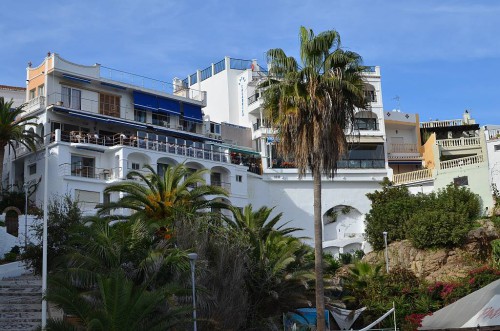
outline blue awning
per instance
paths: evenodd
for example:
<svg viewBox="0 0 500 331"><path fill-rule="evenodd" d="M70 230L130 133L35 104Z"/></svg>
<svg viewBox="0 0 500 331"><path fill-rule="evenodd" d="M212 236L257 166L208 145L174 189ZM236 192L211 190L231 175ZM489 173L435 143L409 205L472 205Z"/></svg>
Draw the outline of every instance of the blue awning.
<svg viewBox="0 0 500 331"><path fill-rule="evenodd" d="M159 107L158 111L161 113L166 113L178 116L180 115L180 102L176 100L169 99L161 97L159 97L158 102L159 103Z"/></svg>
<svg viewBox="0 0 500 331"><path fill-rule="evenodd" d="M185 103L183 104L184 114L184 118L188 120L200 123L204 122L203 121L203 116L201 108L201 106L198 106L190 104Z"/></svg>
<svg viewBox="0 0 500 331"><path fill-rule="evenodd" d="M133 92L134 102L134 107L143 110L158 111L158 100L157 96L136 91Z"/></svg>
<svg viewBox="0 0 500 331"><path fill-rule="evenodd" d="M87 79L80 77L72 75L67 74L63 74L62 76L67 79L73 80L76 81L83 83L90 83L92 82L88 79Z"/></svg>

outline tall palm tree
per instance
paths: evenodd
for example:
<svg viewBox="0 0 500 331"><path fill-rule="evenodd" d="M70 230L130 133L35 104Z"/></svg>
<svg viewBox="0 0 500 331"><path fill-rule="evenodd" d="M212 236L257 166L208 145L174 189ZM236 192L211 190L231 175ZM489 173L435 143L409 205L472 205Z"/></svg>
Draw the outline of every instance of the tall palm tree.
<svg viewBox="0 0 500 331"><path fill-rule="evenodd" d="M314 226L315 248L317 330L324 331L324 295L322 259L321 186L321 178L322 174L333 178L337 168L337 161L344 157L347 150L346 130L351 132L354 127L354 114L356 108L362 109L366 108L367 101L364 94L364 82L361 74L365 68L361 64L361 57L356 53L340 49L340 35L334 30L326 31L316 35L312 30L300 27L300 64L295 58L287 56L282 49L272 49L267 52L269 67L269 81L262 86L267 88L264 93L264 107L267 117L277 131L278 145L278 152L284 156L292 157L301 177L310 169L314 183Z"/></svg>
<svg viewBox="0 0 500 331"><path fill-rule="evenodd" d="M100 214L121 208L131 209L133 213L130 218L134 220L141 220L157 226L171 226L173 216L180 211L191 214L213 207L221 207L221 203L215 198L209 199L214 196L228 196L227 191L220 187L205 184L203 174L209 170L190 171L184 164L179 164L166 169L163 175L158 174L151 166L146 165L147 174L137 171L128 172L127 178L132 180L121 183L110 185L103 192L108 193L117 192L126 194L118 201L98 206Z"/></svg>
<svg viewBox="0 0 500 331"><path fill-rule="evenodd" d="M15 147L14 142L17 142L25 146L30 150L36 150L36 143L41 141L41 137L32 130L28 130L26 126L35 125L37 124L33 121L37 116L30 116L20 117L24 110L24 104L16 108L12 107L14 101L13 100L6 102L3 97L0 97L0 177L3 171L4 150L6 146L11 147L15 156ZM0 181L0 188L2 183Z"/></svg>

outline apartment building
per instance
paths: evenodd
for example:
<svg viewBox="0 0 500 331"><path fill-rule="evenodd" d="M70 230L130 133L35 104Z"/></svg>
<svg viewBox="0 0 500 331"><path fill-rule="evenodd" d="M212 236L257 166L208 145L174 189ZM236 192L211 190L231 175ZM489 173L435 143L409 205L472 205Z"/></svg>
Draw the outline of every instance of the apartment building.
<svg viewBox="0 0 500 331"><path fill-rule="evenodd" d="M256 153L250 158L242 155L252 150L242 147L233 152L234 146L222 143L219 136L213 136L206 129L202 109L206 104L206 93L192 88L179 88L169 83L116 70L97 64L87 66L70 62L54 53L49 53L39 66L27 68L27 104L24 115L35 115L37 125L32 129L48 140L48 158L44 158L45 148L42 144L37 152L30 152L21 145L17 146L15 155L9 150L5 150L3 183L12 186L22 187L24 183L37 187L36 193L32 198L38 205L42 204L45 181L41 180L48 164L48 192L51 197L68 194L79 201L85 213L94 213L95 204L114 200L119 197L105 194L103 190L107 185L124 180L131 169L141 171L147 163L161 173L166 167L183 162L191 169L210 169L205 179L210 184L224 187L231 193L227 201L240 208L248 203L247 178L249 171L260 172ZM252 158L253 164L248 163Z"/></svg>
<svg viewBox="0 0 500 331"><path fill-rule="evenodd" d="M485 131L471 117L468 111L464 111L463 118L450 120L439 120L424 122L418 122L418 116L411 114L407 114L399 112L389 112L392 118L398 117L400 121L396 124L386 120L392 128L388 141L392 140L396 129L401 133L403 127L408 127L408 123L403 123L402 118L407 118L412 123L410 131L406 133L407 139L417 142L418 157L414 157L415 162L414 166L421 169L413 169L407 166L395 170L392 179L395 185L407 185L413 193L421 192L425 193L443 188L450 184L467 187L473 192L479 195L482 201L484 213L488 215L493 205L490 182L491 162L489 166ZM414 126L420 129L414 131ZM416 122L411 118L415 116ZM413 137L409 136L414 132ZM418 167L418 162L422 163Z"/></svg>
<svg viewBox="0 0 500 331"><path fill-rule="evenodd" d="M245 127L251 130L251 146L259 155L262 161L262 174L258 175L250 173L247 178L248 202L257 207L264 206L275 207L275 213L283 213L283 221L291 221L290 226L303 228L301 235L313 238L313 193L312 178L310 174L300 179L292 161L281 158L276 151L275 133L267 122L263 113L261 83L267 79L267 69L255 60L245 60L227 57L195 72L184 79L175 79L174 84L208 92L207 103L204 109L205 116L211 120ZM386 156L385 130L383 109L380 67L368 67L365 73L366 93L371 100L370 107L366 110L359 110L356 114L356 132L352 135L349 155L338 164L339 170L334 178L323 178L322 189L323 223L323 245L326 251L334 253L351 252L358 249L369 250L364 240L364 215L370 210L370 203L365 194L380 188L380 183L388 174L389 169Z"/></svg>

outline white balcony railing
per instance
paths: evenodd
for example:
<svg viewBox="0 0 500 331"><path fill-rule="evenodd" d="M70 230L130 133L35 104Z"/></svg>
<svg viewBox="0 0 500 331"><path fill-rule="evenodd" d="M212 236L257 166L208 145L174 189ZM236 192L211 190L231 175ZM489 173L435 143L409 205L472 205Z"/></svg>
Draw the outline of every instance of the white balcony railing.
<svg viewBox="0 0 500 331"><path fill-rule="evenodd" d="M468 138L461 137L463 138L449 139L436 140L437 145L448 148L460 147L475 146L480 146L482 140L478 137L474 137Z"/></svg>
<svg viewBox="0 0 500 331"><path fill-rule="evenodd" d="M25 105L24 109L27 114L38 110L45 106L45 97L43 96L38 96L28 101Z"/></svg>
<svg viewBox="0 0 500 331"><path fill-rule="evenodd" d="M393 175L392 183L393 182L395 186L396 185L406 184L432 179L432 169L423 169L421 170L420 170Z"/></svg>
<svg viewBox="0 0 500 331"><path fill-rule="evenodd" d="M482 154L478 155L472 156L467 157L454 159L452 160L444 161L440 162L440 168L443 169L448 169L453 168L470 165L478 164L484 162L484 158Z"/></svg>
<svg viewBox="0 0 500 331"><path fill-rule="evenodd" d="M455 119L453 120L433 121L425 122L421 122L420 125L421 128L438 128L456 126L460 126L464 124L462 119Z"/></svg>

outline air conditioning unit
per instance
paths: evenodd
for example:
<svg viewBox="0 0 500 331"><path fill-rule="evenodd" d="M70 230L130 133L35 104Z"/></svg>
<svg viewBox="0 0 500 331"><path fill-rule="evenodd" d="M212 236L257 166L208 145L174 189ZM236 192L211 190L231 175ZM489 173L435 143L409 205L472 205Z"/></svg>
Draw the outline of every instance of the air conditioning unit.
<svg viewBox="0 0 500 331"><path fill-rule="evenodd" d="M208 136L210 137L208 138L214 138L214 134L210 133Z"/></svg>
<svg viewBox="0 0 500 331"><path fill-rule="evenodd" d="M218 141L219 140L222 140L222 137L221 136L217 136Z"/></svg>

